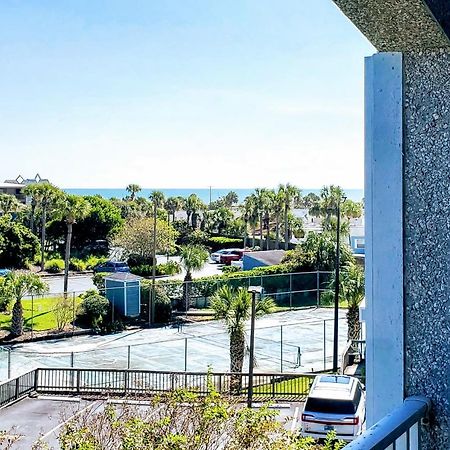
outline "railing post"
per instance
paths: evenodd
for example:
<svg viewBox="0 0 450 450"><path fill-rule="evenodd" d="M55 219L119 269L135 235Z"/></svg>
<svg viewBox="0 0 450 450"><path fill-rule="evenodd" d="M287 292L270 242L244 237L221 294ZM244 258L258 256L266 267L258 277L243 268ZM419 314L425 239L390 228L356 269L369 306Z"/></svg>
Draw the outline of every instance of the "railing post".
<svg viewBox="0 0 450 450"><path fill-rule="evenodd" d="M131 347L132 346L128 345L127 356L127 369L130 369L131 365Z"/></svg>
<svg viewBox="0 0 450 450"><path fill-rule="evenodd" d="M80 391L80 384L81 374L81 370L77 370L76 375L76 391L79 395Z"/></svg>
<svg viewBox="0 0 450 450"><path fill-rule="evenodd" d="M272 398L275 398L275 381L274 377L271 377L271 388Z"/></svg>
<svg viewBox="0 0 450 450"><path fill-rule="evenodd" d="M18 399L19 397L19 392L20 386L19 381L19 377L17 377L15 381L15 399Z"/></svg>
<svg viewBox="0 0 450 450"><path fill-rule="evenodd" d="M188 358L188 338L185 338L184 355L184 371L187 372Z"/></svg>
<svg viewBox="0 0 450 450"><path fill-rule="evenodd" d="M326 370L326 320L324 320L323 323L323 363L324 365L323 369Z"/></svg>
<svg viewBox="0 0 450 450"><path fill-rule="evenodd" d="M38 390L39 374L39 368L36 368L34 372L34 391L36 391Z"/></svg>
<svg viewBox="0 0 450 450"><path fill-rule="evenodd" d="M293 293L292 292L292 273L289 274L290 290L289 288L290 294L289 293L290 299L290 310L292 310L293 299L292 298Z"/></svg>

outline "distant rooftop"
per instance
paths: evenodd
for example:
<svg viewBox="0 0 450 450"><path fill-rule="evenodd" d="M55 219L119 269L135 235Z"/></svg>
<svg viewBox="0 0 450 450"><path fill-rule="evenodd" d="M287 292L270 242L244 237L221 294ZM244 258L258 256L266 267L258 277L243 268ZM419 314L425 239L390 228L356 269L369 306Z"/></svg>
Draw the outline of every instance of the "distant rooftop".
<svg viewBox="0 0 450 450"><path fill-rule="evenodd" d="M14 180L5 180L5 182L3 182L9 186L7 187L12 187L9 185L14 184L19 185L19 187L22 187L30 184L39 183L49 183L49 180L43 178L37 173L34 178L29 178L25 179L22 175L18 175Z"/></svg>

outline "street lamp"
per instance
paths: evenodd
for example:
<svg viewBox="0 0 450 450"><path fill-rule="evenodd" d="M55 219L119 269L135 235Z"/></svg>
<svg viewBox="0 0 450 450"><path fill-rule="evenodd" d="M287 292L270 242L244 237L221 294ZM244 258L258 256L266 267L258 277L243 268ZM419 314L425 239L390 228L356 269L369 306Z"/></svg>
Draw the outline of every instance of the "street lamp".
<svg viewBox="0 0 450 450"><path fill-rule="evenodd" d="M341 203L345 202L347 198L346 196L342 196L338 201L336 210L337 218L336 243L336 253L335 276L335 287L334 310L334 322L333 345L333 372L337 372L338 368L338 338L339 300L340 278L340 211Z"/></svg>
<svg viewBox="0 0 450 450"><path fill-rule="evenodd" d="M249 377L248 382L248 395L247 404L248 408L252 408L253 386L254 357L255 324L256 304L256 294L262 295L262 286L249 286L248 292L252 294L251 315L250 343L249 367L248 374Z"/></svg>

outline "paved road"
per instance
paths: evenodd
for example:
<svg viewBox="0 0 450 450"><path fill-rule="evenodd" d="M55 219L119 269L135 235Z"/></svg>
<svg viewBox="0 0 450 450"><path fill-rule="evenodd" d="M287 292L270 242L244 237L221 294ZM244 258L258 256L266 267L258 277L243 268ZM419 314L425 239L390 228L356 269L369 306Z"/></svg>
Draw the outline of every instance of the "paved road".
<svg viewBox="0 0 450 450"><path fill-rule="evenodd" d="M73 275L69 277L69 291L71 292L82 293L95 287L92 281L92 275ZM211 262L207 262L201 270L197 272L194 272L194 278L222 274L221 265ZM63 293L63 276L53 276L51 277L44 277L44 279L49 285L51 295L52 294ZM183 279L185 275L184 270L182 273L171 277L167 277L167 279ZM158 264L167 262L167 258L164 256L158 256L157 260ZM170 260L179 262L180 257L170 257Z"/></svg>

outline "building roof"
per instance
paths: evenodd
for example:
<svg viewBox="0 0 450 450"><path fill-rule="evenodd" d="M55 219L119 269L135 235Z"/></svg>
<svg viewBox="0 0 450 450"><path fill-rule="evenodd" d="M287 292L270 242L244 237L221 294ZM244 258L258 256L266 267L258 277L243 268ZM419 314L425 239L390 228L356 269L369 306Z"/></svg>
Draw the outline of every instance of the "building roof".
<svg viewBox="0 0 450 450"><path fill-rule="evenodd" d="M269 266L274 265L280 264L285 254L285 250L268 250L266 251L245 252L244 255L264 263Z"/></svg>
<svg viewBox="0 0 450 450"><path fill-rule="evenodd" d="M11 189L11 188L15 189L19 189L25 187L25 185L24 184L20 184L15 182L3 182L5 183L0 183L0 188L4 188L3 189L7 188Z"/></svg>
<svg viewBox="0 0 450 450"><path fill-rule="evenodd" d="M138 281L142 279L142 277L132 274L128 272L114 272L116 273L112 273L104 278L106 280L112 280L128 282L129 281Z"/></svg>

